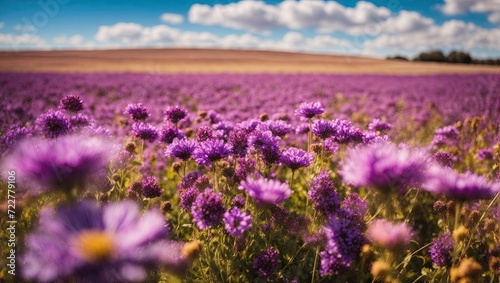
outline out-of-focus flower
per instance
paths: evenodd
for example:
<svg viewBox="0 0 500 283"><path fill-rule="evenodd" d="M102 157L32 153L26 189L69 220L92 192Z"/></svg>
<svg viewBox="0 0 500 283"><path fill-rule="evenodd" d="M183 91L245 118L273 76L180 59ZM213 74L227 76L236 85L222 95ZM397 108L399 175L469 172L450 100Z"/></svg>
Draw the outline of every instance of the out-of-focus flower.
<svg viewBox="0 0 500 283"><path fill-rule="evenodd" d="M243 157L247 154L248 146L249 148L248 139L248 135L245 131L240 129L236 129L230 133L229 138L230 144L232 145L234 154L239 157Z"/></svg>
<svg viewBox="0 0 500 283"><path fill-rule="evenodd" d="M160 141L167 144L171 144L175 139L179 139L180 140L185 138L185 134L180 130L177 128L173 126L169 126L167 125L162 128L160 132Z"/></svg>
<svg viewBox="0 0 500 283"><path fill-rule="evenodd" d="M336 142L340 144L348 144L354 142L358 143L363 142L364 136L361 130L353 126L351 122L347 120L341 119L335 119L330 122L333 128L334 133L331 138Z"/></svg>
<svg viewBox="0 0 500 283"><path fill-rule="evenodd" d="M315 121L312 126L312 133L317 136L323 139L326 139L332 136L336 133L336 130L333 124L329 121L325 121L322 119Z"/></svg>
<svg viewBox="0 0 500 283"><path fill-rule="evenodd" d="M190 211L193 204L200 192L197 188L193 187L189 187L180 193L180 199L179 204L181 208L187 211Z"/></svg>
<svg viewBox="0 0 500 283"><path fill-rule="evenodd" d="M492 160L494 156L493 150L488 148L483 148L485 149L480 149L478 152L478 158L484 160Z"/></svg>
<svg viewBox="0 0 500 283"><path fill-rule="evenodd" d="M453 250L454 245L454 241L451 232L445 232L444 234L434 240L430 248L429 249L429 253L431 257L432 262L437 266L443 267L446 266L451 266L452 260L451 253Z"/></svg>
<svg viewBox="0 0 500 283"><path fill-rule="evenodd" d="M427 174L428 177L422 186L423 189L437 194L442 194L450 198L461 201L485 199L491 198L496 194L495 185L487 181L485 177L476 175L469 172L462 174L458 173L451 168L434 165L429 168Z"/></svg>
<svg viewBox="0 0 500 283"><path fill-rule="evenodd" d="M245 190L250 197L254 198L257 202L265 204L279 204L281 203L290 197L292 192L288 184L279 182L280 181L265 179L263 178L256 180L247 177L246 181L243 181L239 187L240 190Z"/></svg>
<svg viewBox="0 0 500 283"><path fill-rule="evenodd" d="M355 186L363 186L372 187L384 192L389 192L395 189L403 191L409 186L413 186L417 185L424 180L427 161L427 157L420 151L402 147L398 147L390 143L377 143L363 147L359 147L348 150L347 155L340 173L343 177L345 182L349 183Z"/></svg>
<svg viewBox="0 0 500 283"><path fill-rule="evenodd" d="M23 256L23 278L42 282L74 280L78 282L99 282L142 281L146 279L148 270L164 265L170 267L175 270L186 266L186 259L182 256L179 244L163 240L169 232L162 214L156 210L150 210L141 216L138 206L132 202L112 203L103 208L88 202L81 202L72 207L63 207L56 210L44 210L41 214L39 225L35 231L26 238L26 252ZM159 250L168 247L168 256Z"/></svg>
<svg viewBox="0 0 500 283"><path fill-rule="evenodd" d="M245 231L247 231L251 228L252 224L252 216L247 213L243 211L236 207L234 207L224 213L223 221L224 221L226 230L231 236L236 237L241 237Z"/></svg>
<svg viewBox="0 0 500 283"><path fill-rule="evenodd" d="M258 276L269 280L275 278L275 272L280 263L279 259L279 255L276 250L277 249L271 248L267 248L269 249L264 250L257 255L254 259L253 264L253 269L257 272Z"/></svg>
<svg viewBox="0 0 500 283"><path fill-rule="evenodd" d="M392 250L400 250L406 247L410 242L413 236L413 232L411 228L408 224L404 223L393 223L383 219L379 219L374 221L369 224L367 234L367 238L377 245L384 248Z"/></svg>
<svg viewBox="0 0 500 283"><path fill-rule="evenodd" d="M309 166L313 161L313 158L312 154L303 150L298 148L290 147L281 153L280 160L281 163L290 168L293 170L296 170L300 168Z"/></svg>
<svg viewBox="0 0 500 283"><path fill-rule="evenodd" d="M451 155L450 153L446 152L437 152L433 155L433 159L438 163L443 166L450 167L452 167L454 162L456 161L456 158Z"/></svg>
<svg viewBox="0 0 500 283"><path fill-rule="evenodd" d="M14 127L7 131L3 137L2 138L2 143L5 148L10 148L18 142L22 140L31 136L31 133L27 128L23 127Z"/></svg>
<svg viewBox="0 0 500 283"><path fill-rule="evenodd" d="M62 98L60 102L59 109L64 110L71 112L78 112L82 110L83 110L84 106L83 100L77 95L68 95L63 98Z"/></svg>
<svg viewBox="0 0 500 283"><path fill-rule="evenodd" d="M319 175L314 178L311 182L310 188L308 192L308 196L314 205L315 209L323 215L327 215L326 216L335 214L340 208L340 200L338 195L335 190L334 184L329 178L327 171L322 171Z"/></svg>
<svg viewBox="0 0 500 283"><path fill-rule="evenodd" d="M169 121L175 124L179 123L178 122L186 117L187 117L188 113L185 109L178 106L169 106L164 112L165 118Z"/></svg>
<svg viewBox="0 0 500 283"><path fill-rule="evenodd" d="M368 126L368 130L376 132L384 132L389 130L392 129L392 125L379 119L374 119Z"/></svg>
<svg viewBox="0 0 500 283"><path fill-rule="evenodd" d="M340 212L341 217L353 220L361 223L363 220L365 215L368 210L368 202L365 200L359 197L357 193L352 193L343 200Z"/></svg>
<svg viewBox="0 0 500 283"><path fill-rule="evenodd" d="M221 196L210 189L206 189L206 190L198 195L192 205L191 209L191 213L196 224L199 229L202 230L222 223L222 219L225 212Z"/></svg>
<svg viewBox="0 0 500 283"><path fill-rule="evenodd" d="M243 208L245 205L245 198L243 196L239 195L237 196L235 196L232 201L232 206L239 208Z"/></svg>
<svg viewBox="0 0 500 283"><path fill-rule="evenodd" d="M269 131L274 135L279 137L283 137L292 131L292 129L291 125L284 121L280 120L271 120L264 123L266 124Z"/></svg>
<svg viewBox="0 0 500 283"><path fill-rule="evenodd" d="M3 168L7 170L15 170L19 177L29 183L33 192L55 189L66 191L76 187L83 188L95 178L106 174L106 167L110 162L118 154L118 147L115 147L107 141L97 137L88 137L76 135L69 135L52 140L36 139L26 139L8 156L3 164Z"/></svg>
<svg viewBox="0 0 500 283"><path fill-rule="evenodd" d="M204 165L208 166L215 162L219 160L227 157L231 155L232 151L232 147L230 144L226 143L222 140L212 139L199 143L193 153L193 156L199 165Z"/></svg>
<svg viewBox="0 0 500 283"><path fill-rule="evenodd" d="M324 108L321 104L320 102L311 102L313 103L304 102L299 105L298 109L295 110L295 115L301 117L301 118L310 119L323 113L324 113Z"/></svg>
<svg viewBox="0 0 500 283"><path fill-rule="evenodd" d="M158 129L150 124L141 122L137 122L132 125L132 134L136 137L145 141L149 142L153 142L157 140L159 136Z"/></svg>
<svg viewBox="0 0 500 283"><path fill-rule="evenodd" d="M175 157L179 158L183 160L187 160L190 158L194 151L197 145L196 141L185 139L180 139L182 140L175 139L170 145L166 147L164 152L165 156Z"/></svg>
<svg viewBox="0 0 500 283"><path fill-rule="evenodd" d="M70 128L70 121L68 117L61 111L56 111L50 110L46 113L41 115L37 118L36 123L39 128L44 136L48 138L56 138L69 132Z"/></svg>
<svg viewBox="0 0 500 283"><path fill-rule="evenodd" d="M151 114L148 108L146 108L142 103L138 103L136 104L129 104L126 108L124 114L126 114L130 116L133 120L137 122L146 120Z"/></svg>
<svg viewBox="0 0 500 283"><path fill-rule="evenodd" d="M157 183L154 177L152 176L147 176L142 182L142 187L141 192L144 197L149 198L154 198L158 197L162 195L162 190Z"/></svg>

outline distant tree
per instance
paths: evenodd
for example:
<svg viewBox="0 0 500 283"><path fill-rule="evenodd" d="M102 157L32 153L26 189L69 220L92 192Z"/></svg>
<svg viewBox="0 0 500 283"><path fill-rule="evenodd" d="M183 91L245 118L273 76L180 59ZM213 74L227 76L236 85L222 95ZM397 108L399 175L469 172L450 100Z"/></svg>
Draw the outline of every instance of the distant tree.
<svg viewBox="0 0 500 283"><path fill-rule="evenodd" d="M427 61L442 62L446 62L446 57L442 51L438 50L433 50L429 52L423 52L421 53L412 60L416 61Z"/></svg>
<svg viewBox="0 0 500 283"><path fill-rule="evenodd" d="M469 53L460 51L451 51L446 58L446 61L452 63L456 63L469 64L473 61Z"/></svg>
<svg viewBox="0 0 500 283"><path fill-rule="evenodd" d="M389 60L400 60L406 61L410 60L406 57L401 55L396 55L394 56L390 56L386 58Z"/></svg>

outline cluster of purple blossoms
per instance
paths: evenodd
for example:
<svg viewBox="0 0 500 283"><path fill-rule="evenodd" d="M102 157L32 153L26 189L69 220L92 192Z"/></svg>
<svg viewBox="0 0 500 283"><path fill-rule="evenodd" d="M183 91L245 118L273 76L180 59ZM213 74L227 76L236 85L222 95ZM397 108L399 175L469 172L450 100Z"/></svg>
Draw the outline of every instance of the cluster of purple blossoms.
<svg viewBox="0 0 500 283"><path fill-rule="evenodd" d="M425 154L418 150L410 150L409 148L399 147L391 143L376 143L365 146L349 149L340 173L344 179L345 182L355 186L363 186L372 187L386 193L396 189L404 192L407 186L415 186L425 179L425 169L428 162Z"/></svg>
<svg viewBox="0 0 500 283"><path fill-rule="evenodd" d="M240 182L248 177L251 173L255 171L256 166L257 162L253 159L249 158L241 158L239 159L238 160L238 165L235 174L235 181Z"/></svg>
<svg viewBox="0 0 500 283"><path fill-rule="evenodd" d="M165 119L174 124L177 124L178 122L186 117L187 117L188 113L185 109L178 106L170 106L164 111Z"/></svg>
<svg viewBox="0 0 500 283"><path fill-rule="evenodd" d="M249 143L254 149L258 150L264 161L269 165L278 162L280 158L281 152L280 154L279 144L280 138L275 136L269 131L260 131L258 130L251 134L249 139Z"/></svg>
<svg viewBox="0 0 500 283"><path fill-rule="evenodd" d="M368 144L377 143L389 142L390 140L388 136L387 135L381 136L376 133L377 132L368 131L364 133L363 134L363 138L362 143L366 145Z"/></svg>
<svg viewBox="0 0 500 283"><path fill-rule="evenodd" d="M190 187L194 186L197 180L203 176L204 176L202 172L198 171L192 171L183 177L179 185L178 184L179 191L181 191Z"/></svg>
<svg viewBox="0 0 500 283"><path fill-rule="evenodd" d="M196 140L199 142L203 142L209 140L214 139L214 135L213 130L211 127L207 126L203 126L199 128L196 133Z"/></svg>
<svg viewBox="0 0 500 283"><path fill-rule="evenodd" d="M429 253L431 257L432 262L437 266L443 267L447 266L448 268L452 263L452 259L451 254L453 250L454 246L454 240L451 232L445 232L444 234L434 240L430 248L429 249Z"/></svg>
<svg viewBox="0 0 500 283"><path fill-rule="evenodd" d="M63 98L62 98L60 102L59 109L68 111L69 112L78 112L82 110L83 110L84 106L83 100L77 95L68 95Z"/></svg>
<svg viewBox="0 0 500 283"><path fill-rule="evenodd" d="M153 198L160 197L162 194L162 190L157 183L154 177L152 176L147 176L142 182L142 189L141 191L143 196L147 198Z"/></svg>
<svg viewBox="0 0 500 283"><path fill-rule="evenodd" d="M221 196L210 189L206 189L206 190L199 194L196 199L192 204L191 209L191 213L194 221L199 229L203 230L207 228L221 224L225 209L223 205Z"/></svg>
<svg viewBox="0 0 500 283"><path fill-rule="evenodd" d="M492 150L488 148L484 148L479 150L477 155L479 159L484 160L491 160L495 157L494 156L493 150Z"/></svg>
<svg viewBox="0 0 500 283"><path fill-rule="evenodd" d="M70 128L74 130L75 129L92 125L92 123L87 115L77 114L77 115L70 117Z"/></svg>
<svg viewBox="0 0 500 283"><path fill-rule="evenodd" d="M200 193L199 189L195 187L189 187L184 190L182 190L179 194L180 199L179 204L182 209L187 211L191 211L191 209L192 205Z"/></svg>
<svg viewBox="0 0 500 283"><path fill-rule="evenodd" d="M320 274L322 277L332 274L336 274L350 267L353 262L358 259L362 247L366 241L359 225L355 222L349 219L332 217L329 220L324 230L327 241L325 250L320 252L321 263Z"/></svg>
<svg viewBox="0 0 500 283"><path fill-rule="evenodd" d="M343 200L341 209L339 213L341 217L362 223L365 215L368 210L368 202L365 200L359 197L357 193L352 193Z"/></svg>
<svg viewBox="0 0 500 283"><path fill-rule="evenodd" d="M217 161L227 157L232 154L232 146L229 144L224 142L223 140L212 139L203 142L199 142L193 153L193 156L196 161L198 165L204 165L208 166Z"/></svg>
<svg viewBox="0 0 500 283"><path fill-rule="evenodd" d="M247 154L248 146L249 148L248 139L248 135L244 130L240 129L235 129L237 130L232 131L229 136L229 141L233 148L233 154L239 157L243 157Z"/></svg>
<svg viewBox="0 0 500 283"><path fill-rule="evenodd" d="M280 158L280 162L293 170L296 170L303 167L308 167L313 161L313 155L310 153L298 148L290 147L282 152Z"/></svg>
<svg viewBox="0 0 500 283"><path fill-rule="evenodd" d="M116 155L118 149L107 141L97 137L88 137L76 135L67 135L54 140L36 139L26 139L20 143L14 152L6 158L3 167L16 171L20 179L23 179L32 184L31 190L35 192L53 189L57 189L65 191L73 189L75 187L83 187L93 180L95 181L106 174L106 167Z"/></svg>
<svg viewBox="0 0 500 283"><path fill-rule="evenodd" d="M2 151L4 148L6 149L10 148L25 138L29 138L31 135L31 133L27 128L23 127L14 127L7 131L3 137L2 138L2 147L3 145Z"/></svg>
<svg viewBox="0 0 500 283"><path fill-rule="evenodd" d="M434 147L439 147L459 139L460 135L460 132L453 126L447 126L436 130L435 133L434 137L431 143Z"/></svg>
<svg viewBox="0 0 500 283"><path fill-rule="evenodd" d="M279 182L280 181L265 179L263 178L256 180L248 178L240 184L239 189L246 191L248 195L254 199L259 203L266 204L279 204L281 203L290 197L292 192L288 184Z"/></svg>
<svg viewBox="0 0 500 283"><path fill-rule="evenodd" d="M255 119L248 119L250 120L246 120L237 124L237 128L244 130L246 133L250 133L257 129L258 126L262 124L263 123L259 120Z"/></svg>
<svg viewBox="0 0 500 283"><path fill-rule="evenodd" d="M150 124L141 122L137 122L132 125L132 135L133 135L138 138L148 142L153 142L157 140L159 136L158 129Z"/></svg>
<svg viewBox="0 0 500 283"><path fill-rule="evenodd" d="M368 126L368 130L375 132L384 132L392 129L392 125L379 119L374 119Z"/></svg>
<svg viewBox="0 0 500 283"><path fill-rule="evenodd" d="M445 152L436 152L433 156L434 161L435 161L439 164L446 167L450 167L451 168L456 160L457 159L450 154L451 153Z"/></svg>
<svg viewBox="0 0 500 283"><path fill-rule="evenodd" d="M282 138L293 130L291 125L284 121L280 120L271 120L264 123L267 125L267 129L274 135Z"/></svg>
<svg viewBox="0 0 500 283"><path fill-rule="evenodd" d="M172 157L176 157L181 159L185 161L189 159L192 155L194 151L196 148L197 144L195 141L186 139L175 139L172 143L165 148L164 152L165 156Z"/></svg>
<svg viewBox="0 0 500 283"><path fill-rule="evenodd" d="M331 137L336 134L336 129L334 125L331 121L326 121L322 119L319 119L314 122L312 126L312 133L322 139L326 139Z"/></svg>
<svg viewBox="0 0 500 283"><path fill-rule="evenodd" d="M237 196L235 196L232 201L232 206L239 208L243 208L245 205L245 198L243 196L239 195Z"/></svg>
<svg viewBox="0 0 500 283"><path fill-rule="evenodd" d="M406 223L393 223L388 221L384 219L380 219L374 221L369 224L367 234L367 238L373 243L381 247L392 250L400 250L408 246L413 236L413 232L410 226Z"/></svg>
<svg viewBox="0 0 500 283"><path fill-rule="evenodd" d="M257 273L259 277L264 278L269 280L275 278L275 272L279 265L280 264L279 255L274 248L269 248L264 250L257 255L254 259L253 264L253 268Z"/></svg>
<svg viewBox="0 0 500 283"><path fill-rule="evenodd" d="M167 144L171 144L175 139L179 139L180 140L185 138L185 134L175 126L171 126L167 125L162 128L160 132L159 137L160 141Z"/></svg>
<svg viewBox="0 0 500 283"><path fill-rule="evenodd" d="M146 120L151 114L148 108L146 108L142 103L138 103L136 104L129 104L126 108L124 114L129 115L135 122Z"/></svg>
<svg viewBox="0 0 500 283"><path fill-rule="evenodd" d="M347 120L341 119L335 119L329 122L332 124L334 133L331 138L336 142L340 144L359 143L363 142L364 136L361 130L353 126L351 122Z"/></svg>
<svg viewBox="0 0 500 283"><path fill-rule="evenodd" d="M227 121L223 121L213 125L213 129L215 130L215 137L218 139L226 140L228 139L230 134L234 129L234 127L233 123Z"/></svg>
<svg viewBox="0 0 500 283"><path fill-rule="evenodd" d="M243 211L236 207L234 207L224 213L223 220L225 224L225 229L231 236L236 237L240 237L247 231L251 228L252 224L252 216L247 213Z"/></svg>
<svg viewBox="0 0 500 283"><path fill-rule="evenodd" d="M153 210L148 211L141 216L139 207L132 202L112 203L103 208L88 202L81 202L72 207L62 207L55 210L46 210L42 211L37 229L26 238L26 253L22 256L23 264L23 278L43 282L59 281L100 282L141 281L146 279L148 270L162 266L182 272L188 265L181 252L180 244L164 240L169 232L163 216L159 211ZM168 253L162 250L168 247Z"/></svg>
<svg viewBox="0 0 500 283"><path fill-rule="evenodd" d="M447 167L442 167L437 165L433 165L428 170L426 180L422 186L423 189L437 194L442 194L450 198L461 201L485 199L490 199L497 193L495 188L497 185L487 181L485 177L473 174L469 172L462 174L458 173L452 169Z"/></svg>
<svg viewBox="0 0 500 283"><path fill-rule="evenodd" d="M340 200L338 195L335 190L333 182L329 177L327 171L323 171L311 181L310 188L308 192L308 196L314 205L315 209L320 213L325 216L334 215L340 208Z"/></svg>
<svg viewBox="0 0 500 283"><path fill-rule="evenodd" d="M38 127L41 131L44 136L48 138L56 138L62 135L67 134L70 130L70 121L68 117L61 111L56 111L50 110L46 113L41 115L37 118L36 123Z"/></svg>
<svg viewBox="0 0 500 283"><path fill-rule="evenodd" d="M305 119L310 119L315 117L324 113L324 108L321 104L320 102L311 102L313 103L304 102L299 105L298 109L295 110L295 115Z"/></svg>

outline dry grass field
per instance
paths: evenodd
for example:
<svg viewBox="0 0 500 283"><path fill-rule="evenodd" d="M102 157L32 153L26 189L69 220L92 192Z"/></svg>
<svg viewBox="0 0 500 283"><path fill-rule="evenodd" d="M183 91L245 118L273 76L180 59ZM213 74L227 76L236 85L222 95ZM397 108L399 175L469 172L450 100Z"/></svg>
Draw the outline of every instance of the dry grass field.
<svg viewBox="0 0 500 283"><path fill-rule="evenodd" d="M0 52L0 71L71 72L125 72L160 73L183 73L240 72L256 73L261 72L278 73L337 73L360 74L423 74L446 73L500 73L500 67L496 66L411 62L358 57L265 51L220 50L208 49L131 49L127 50L62 51L42 51Z"/></svg>

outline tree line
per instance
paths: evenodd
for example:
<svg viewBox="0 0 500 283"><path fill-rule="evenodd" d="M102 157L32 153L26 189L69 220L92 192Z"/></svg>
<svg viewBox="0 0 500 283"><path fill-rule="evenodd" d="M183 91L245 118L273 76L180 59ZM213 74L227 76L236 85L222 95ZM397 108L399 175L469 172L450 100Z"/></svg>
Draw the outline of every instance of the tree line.
<svg viewBox="0 0 500 283"><path fill-rule="evenodd" d="M413 58L412 61L435 62L459 63L464 64L471 64L494 65L500 65L500 59L477 59L472 57L468 52L451 50L446 56L442 51L438 50L433 50L426 52L422 52ZM387 59L396 60L400 60L409 61L410 59L404 56L396 55L397 56L387 57Z"/></svg>

